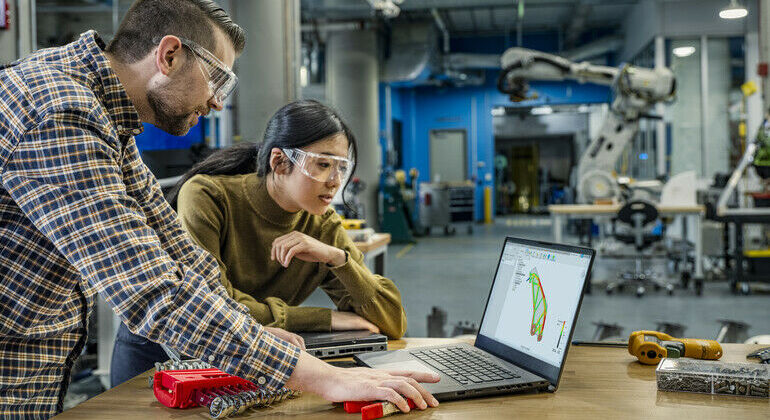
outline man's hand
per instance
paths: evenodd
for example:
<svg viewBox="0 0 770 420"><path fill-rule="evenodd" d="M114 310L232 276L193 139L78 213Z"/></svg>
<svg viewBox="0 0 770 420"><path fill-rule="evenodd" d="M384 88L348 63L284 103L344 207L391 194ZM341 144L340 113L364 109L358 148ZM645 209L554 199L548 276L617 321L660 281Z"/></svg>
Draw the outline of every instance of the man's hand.
<svg viewBox="0 0 770 420"><path fill-rule="evenodd" d="M295 345L299 347L303 350L305 350L305 346L304 339L300 336L296 334L292 333L280 328L270 327L262 327L267 331L281 339Z"/></svg>
<svg viewBox="0 0 770 420"><path fill-rule="evenodd" d="M380 331L378 327L362 317L352 312L332 311L331 322L331 329L335 331L356 330L368 330L373 333L379 333Z"/></svg>
<svg viewBox="0 0 770 420"><path fill-rule="evenodd" d="M417 382L438 382L440 377L434 374L408 371L390 372L365 368L340 368L329 365L303 351L291 376L285 385L291 389L314 393L329 401L335 402L354 401L389 401L395 404L402 412L409 412L410 410L405 398L412 399L419 410L429 406L434 407L438 405L438 401Z"/></svg>
<svg viewBox="0 0 770 420"><path fill-rule="evenodd" d="M297 258L304 261L325 263L334 266L338 266L345 263L346 255L344 251L324 243L303 233L294 231L277 238L273 241L271 251L271 260L277 260L282 266L287 267L293 258Z"/></svg>

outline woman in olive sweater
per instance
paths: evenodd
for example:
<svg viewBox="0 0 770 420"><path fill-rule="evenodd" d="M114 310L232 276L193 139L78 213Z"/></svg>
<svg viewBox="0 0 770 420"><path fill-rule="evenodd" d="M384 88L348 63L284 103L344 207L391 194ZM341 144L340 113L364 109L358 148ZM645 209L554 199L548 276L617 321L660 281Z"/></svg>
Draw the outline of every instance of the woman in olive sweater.
<svg viewBox="0 0 770 420"><path fill-rule="evenodd" d="M170 193L169 200L177 209L182 225L195 241L218 260L221 271L221 281L230 296L247 307L254 318L263 325L297 332L366 329L400 339L406 329L406 318L399 291L391 280L371 273L364 264L362 254L354 245L341 225L341 217L328 205L354 169L357 150L354 135L336 113L318 102L307 100L290 103L279 110L270 120L262 144L244 143L216 152L190 170ZM147 365L131 355L138 337L127 336L128 331L119 331L113 359L140 369ZM299 306L318 286L330 297L337 309Z"/></svg>

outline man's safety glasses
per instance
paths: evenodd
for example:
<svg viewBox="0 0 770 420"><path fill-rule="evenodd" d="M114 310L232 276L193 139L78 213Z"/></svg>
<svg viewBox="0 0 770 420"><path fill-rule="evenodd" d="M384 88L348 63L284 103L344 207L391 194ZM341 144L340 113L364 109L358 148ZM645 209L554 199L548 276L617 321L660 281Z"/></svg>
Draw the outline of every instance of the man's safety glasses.
<svg viewBox="0 0 770 420"><path fill-rule="evenodd" d="M208 83L212 97L218 104L223 104L225 99L230 95L237 85L238 79L231 69L220 60L213 54L206 49L194 42L184 38L179 38L184 46L188 48L195 54L199 67L208 80Z"/></svg>
<svg viewBox="0 0 770 420"><path fill-rule="evenodd" d="M353 161L347 158L310 152L294 148L288 149L281 149L287 156L300 170L304 174L314 180L324 183L337 179L341 183L350 176L353 166Z"/></svg>

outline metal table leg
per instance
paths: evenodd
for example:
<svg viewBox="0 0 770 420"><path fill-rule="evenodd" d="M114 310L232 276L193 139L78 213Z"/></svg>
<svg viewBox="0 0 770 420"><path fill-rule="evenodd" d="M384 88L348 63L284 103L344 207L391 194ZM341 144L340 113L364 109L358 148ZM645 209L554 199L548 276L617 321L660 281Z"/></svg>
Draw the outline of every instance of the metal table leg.
<svg viewBox="0 0 770 420"><path fill-rule="evenodd" d="M551 213L552 223L552 228L553 232L554 242L558 243L562 243L562 233L564 218L563 214L557 214Z"/></svg>
<svg viewBox="0 0 770 420"><path fill-rule="evenodd" d="M703 254L702 231L702 216L699 212L698 214L693 215L695 231L695 279L703 280L704 276L703 271Z"/></svg>
<svg viewBox="0 0 770 420"><path fill-rule="evenodd" d="M743 283L743 262L744 258L743 251L743 224L740 222L734 222L734 229L735 242L734 247L734 275L730 285L731 285L731 291L738 292L737 285Z"/></svg>

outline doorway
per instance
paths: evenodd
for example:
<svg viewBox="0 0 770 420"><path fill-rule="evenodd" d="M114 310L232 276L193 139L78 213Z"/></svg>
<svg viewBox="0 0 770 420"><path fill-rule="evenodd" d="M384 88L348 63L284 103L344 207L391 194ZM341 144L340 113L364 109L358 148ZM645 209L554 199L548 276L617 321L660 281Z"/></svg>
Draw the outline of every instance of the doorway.
<svg viewBox="0 0 770 420"><path fill-rule="evenodd" d="M430 130L430 182L462 182L468 179L467 172L467 134L465 130L459 129L454 129L450 130Z"/></svg>

